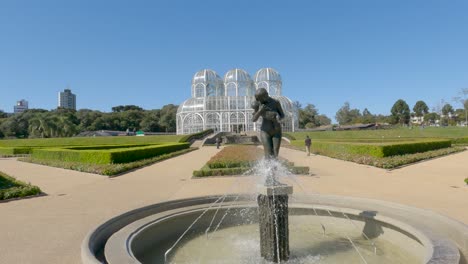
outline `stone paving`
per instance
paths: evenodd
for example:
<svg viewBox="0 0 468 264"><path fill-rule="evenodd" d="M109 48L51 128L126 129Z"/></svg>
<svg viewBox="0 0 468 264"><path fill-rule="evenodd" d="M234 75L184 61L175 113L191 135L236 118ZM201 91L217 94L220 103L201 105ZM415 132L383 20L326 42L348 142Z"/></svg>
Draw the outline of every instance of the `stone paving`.
<svg viewBox="0 0 468 264"><path fill-rule="evenodd" d="M90 229L109 218L132 209L159 202L181 198L231 192L251 192L255 187L256 179L252 177L217 177L206 179L191 179L192 170L201 168L218 150L214 147L204 147L199 150L137 170L121 176L114 178L20 162L12 158L0 159L0 170L19 179L39 186L47 195L45 196L0 203L0 263L80 263L80 244ZM299 165L310 166L311 176L298 176L293 182L295 186L295 193L321 193L370 198L389 201L432 210L468 224L468 213L466 209L468 198L468 189L462 180L468 176L468 151L416 164L392 171L361 165L320 156L306 156L305 152L282 148L281 155Z"/></svg>

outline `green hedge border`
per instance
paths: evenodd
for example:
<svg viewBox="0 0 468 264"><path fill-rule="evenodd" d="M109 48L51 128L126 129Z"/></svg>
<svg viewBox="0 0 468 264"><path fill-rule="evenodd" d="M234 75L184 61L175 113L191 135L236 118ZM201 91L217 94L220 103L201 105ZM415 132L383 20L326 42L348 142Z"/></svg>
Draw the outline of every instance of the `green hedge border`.
<svg viewBox="0 0 468 264"><path fill-rule="evenodd" d="M185 154L198 149L199 148L189 148L150 158L136 161L128 163L118 164L92 164L76 162L69 162L54 160L48 160L36 159L29 157L19 159L20 161L44 165L47 166L62 168L72 170L109 176L112 177L118 176L124 174L129 171L141 168L164 160Z"/></svg>
<svg viewBox="0 0 468 264"><path fill-rule="evenodd" d="M0 189L0 200L8 200L16 198L20 198L30 196L38 195L42 193L39 187L31 185L32 184L27 184L12 177L4 173L0 172L0 177L5 179L5 180L10 182L13 186L9 188L5 189Z"/></svg>
<svg viewBox="0 0 468 264"><path fill-rule="evenodd" d="M171 143L169 144L162 144L139 147L113 148L109 150L103 149L87 149L81 150L74 148L53 148L37 149L33 150L31 157L34 159L45 160L53 160L69 162L76 162L92 164L111 164L126 163L157 156L180 150L189 148L189 143Z"/></svg>
<svg viewBox="0 0 468 264"><path fill-rule="evenodd" d="M379 144L371 143L336 142L318 141L312 141L312 151L319 151L325 153L343 153L356 154L380 158L401 155L417 153L451 147L451 140L427 140L423 141L416 141L397 143L383 143ZM304 142L297 140L290 143L296 147L304 147Z"/></svg>
<svg viewBox="0 0 468 264"><path fill-rule="evenodd" d="M214 130L212 129L209 129L196 133L188 135L185 136L180 139L179 142L190 142L199 139L203 138L208 135L214 133Z"/></svg>

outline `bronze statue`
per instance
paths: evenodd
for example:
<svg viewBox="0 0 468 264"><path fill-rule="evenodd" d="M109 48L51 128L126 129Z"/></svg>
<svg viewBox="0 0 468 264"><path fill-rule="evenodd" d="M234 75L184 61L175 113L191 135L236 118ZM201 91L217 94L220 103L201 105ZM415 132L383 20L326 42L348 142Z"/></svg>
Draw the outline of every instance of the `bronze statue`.
<svg viewBox="0 0 468 264"><path fill-rule="evenodd" d="M279 101L270 97L267 92L265 88L261 88L256 91L255 96L256 100L252 103L252 107L254 110L252 121L256 122L261 115L262 119L262 122L260 135L260 139L263 145L266 159L276 159L278 156L281 143L282 134L282 130L280 122L285 116L283 110Z"/></svg>

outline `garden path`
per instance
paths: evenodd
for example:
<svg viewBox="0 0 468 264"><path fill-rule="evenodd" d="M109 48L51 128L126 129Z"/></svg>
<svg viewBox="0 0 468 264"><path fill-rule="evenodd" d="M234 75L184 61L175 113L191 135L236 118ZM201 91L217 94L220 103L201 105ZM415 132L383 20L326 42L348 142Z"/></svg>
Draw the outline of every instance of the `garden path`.
<svg viewBox="0 0 468 264"><path fill-rule="evenodd" d="M19 162L14 159L0 159L0 170L27 182L37 185L49 195L45 196L0 203L0 263L80 263L80 245L84 237L93 227L111 217L132 209L163 201L194 196L232 192L248 192L256 186L253 177L215 177L207 179L191 179L192 170L201 168L218 150L214 147L204 147L198 150L113 178L32 164ZM280 154L298 165L310 166L312 175L296 177L301 187L296 186L295 192L336 194L385 200L433 210L468 224L468 211L464 210L468 199L468 188L464 186L463 180L467 176L468 151L420 163L399 169L390 171L321 156L306 156L304 152L283 148Z"/></svg>

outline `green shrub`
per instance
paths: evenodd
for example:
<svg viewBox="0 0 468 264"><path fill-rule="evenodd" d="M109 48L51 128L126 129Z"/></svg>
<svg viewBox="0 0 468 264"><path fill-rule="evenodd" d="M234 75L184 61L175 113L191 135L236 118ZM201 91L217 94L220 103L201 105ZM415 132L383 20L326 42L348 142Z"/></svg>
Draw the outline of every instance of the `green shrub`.
<svg viewBox="0 0 468 264"><path fill-rule="evenodd" d="M468 178L465 178L464 181L468 186Z"/></svg>
<svg viewBox="0 0 468 264"><path fill-rule="evenodd" d="M180 150L189 148L190 147L189 143L173 143L171 144L167 144L161 145L132 148L121 150L117 150L111 151L111 157L112 163L126 163L134 161L153 157L173 152Z"/></svg>
<svg viewBox="0 0 468 264"><path fill-rule="evenodd" d="M190 148L188 149L184 149L155 157L150 158L127 163L115 164L92 164L77 162L68 162L56 160L52 160L36 159L29 157L25 158L21 158L20 161L28 162L38 164L55 167L85 172L103 175L112 176L118 175L127 172L127 171L135 169L155 163L164 160L184 154L192 151L198 148Z"/></svg>
<svg viewBox="0 0 468 264"><path fill-rule="evenodd" d="M208 135L214 132L214 130L212 129L208 129L197 133L192 134L183 136L179 141L180 142L190 142L199 139L203 138Z"/></svg>
<svg viewBox="0 0 468 264"><path fill-rule="evenodd" d="M233 175L241 175L249 171L250 169L251 168L243 167L239 167L235 168L226 168L210 169L204 168L206 169L197 170L193 171L193 176L196 177L216 176Z"/></svg>
<svg viewBox="0 0 468 264"><path fill-rule="evenodd" d="M424 141L413 141L398 143L394 142L378 143L360 143L320 141L313 141L311 149L315 152L319 152L325 155L332 155L332 153L342 153L353 154L376 157L378 158L422 152L444 148L447 148L451 146L451 140L426 140ZM303 142L299 140L290 142L294 146L303 148Z"/></svg>
<svg viewBox="0 0 468 264"><path fill-rule="evenodd" d="M400 155L418 153L434 150L451 147L451 140L434 140L434 141L403 143L398 144L384 145L382 148L384 157Z"/></svg>
<svg viewBox="0 0 468 264"><path fill-rule="evenodd" d="M125 163L148 158L188 148L190 143L170 143L172 144L167 144L143 146L123 146L121 147L111 146L110 149L102 148L98 146L77 148L69 148L39 149L35 149L32 154L32 158L42 160L55 160L69 162L75 162L93 164L102 164Z"/></svg>
<svg viewBox="0 0 468 264"><path fill-rule="evenodd" d="M40 194L41 192L40 188L17 180L5 174L0 172L0 200L5 200L15 198L23 197Z"/></svg>
<svg viewBox="0 0 468 264"><path fill-rule="evenodd" d="M31 153L32 149L31 147L0 147L0 156L9 156L22 155L26 155Z"/></svg>
<svg viewBox="0 0 468 264"><path fill-rule="evenodd" d="M463 145L468 145L468 137L463 137L461 138L456 138L452 139L452 144Z"/></svg>

